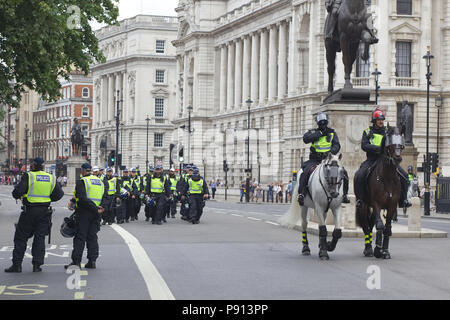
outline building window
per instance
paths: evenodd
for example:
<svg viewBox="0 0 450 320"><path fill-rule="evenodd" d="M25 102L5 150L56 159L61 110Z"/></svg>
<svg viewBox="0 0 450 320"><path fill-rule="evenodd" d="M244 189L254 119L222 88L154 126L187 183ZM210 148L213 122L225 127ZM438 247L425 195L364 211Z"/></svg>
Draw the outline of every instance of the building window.
<svg viewBox="0 0 450 320"><path fill-rule="evenodd" d="M397 0L397 14L400 15L412 15L412 0Z"/></svg>
<svg viewBox="0 0 450 320"><path fill-rule="evenodd" d="M164 99L160 98L155 98L155 117L158 118L163 118L164 116Z"/></svg>
<svg viewBox="0 0 450 320"><path fill-rule="evenodd" d="M356 61L356 77L370 77L370 58L366 61L364 61L361 57L364 51L365 46L362 42L359 47L359 48Z"/></svg>
<svg viewBox="0 0 450 320"><path fill-rule="evenodd" d="M82 112L82 116L85 117L89 117L89 108L87 107L83 107Z"/></svg>
<svg viewBox="0 0 450 320"><path fill-rule="evenodd" d="M163 70L156 70L156 83L164 83L165 81L165 71Z"/></svg>
<svg viewBox="0 0 450 320"><path fill-rule="evenodd" d="M156 53L164 53L165 51L165 41L163 40L156 40Z"/></svg>
<svg viewBox="0 0 450 320"><path fill-rule="evenodd" d="M161 133L155 133L154 136L154 147L163 147L163 134Z"/></svg>
<svg viewBox="0 0 450 320"><path fill-rule="evenodd" d="M89 133L89 126L87 125L83 125L81 126L82 130L82 133L84 137L87 137Z"/></svg>
<svg viewBox="0 0 450 320"><path fill-rule="evenodd" d="M85 87L84 89L83 87L82 93L82 97L85 98L89 98L89 88Z"/></svg>
<svg viewBox="0 0 450 320"><path fill-rule="evenodd" d="M411 77L411 42L405 42L400 41L396 42L396 74L395 72L396 77Z"/></svg>

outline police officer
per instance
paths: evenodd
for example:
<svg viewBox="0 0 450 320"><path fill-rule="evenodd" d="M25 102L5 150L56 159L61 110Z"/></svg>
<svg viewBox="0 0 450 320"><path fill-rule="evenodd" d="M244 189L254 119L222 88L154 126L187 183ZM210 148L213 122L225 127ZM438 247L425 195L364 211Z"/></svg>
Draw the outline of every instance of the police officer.
<svg viewBox="0 0 450 320"><path fill-rule="evenodd" d="M188 221L194 224L198 224L203 212L204 200L209 199L209 191L207 185L204 180L200 175L197 167L193 172L192 176L188 179L187 184L187 188L185 191L184 196L189 195L189 214Z"/></svg>
<svg viewBox="0 0 450 320"><path fill-rule="evenodd" d="M311 143L309 160L304 163L302 167L302 173L299 180L298 197L299 204L303 207L305 197L307 182L307 176L312 167L320 164L322 160L326 158L330 151L334 156L338 153L341 147L337 134L333 129L328 127L328 115L324 113L320 113L316 116L315 120L318 126L318 129L308 130L303 137L303 141L307 144ZM347 196L348 192L348 175L344 168L343 202L346 203L350 202Z"/></svg>
<svg viewBox="0 0 450 320"><path fill-rule="evenodd" d="M105 211L102 216L103 220L102 226L103 224L104 226L107 222L109 226L114 222L115 218L115 209L117 201L120 197L120 190L118 181L117 177L114 177L112 168L107 168L106 175L102 181L104 185L107 190L107 196L105 200L105 208L104 206Z"/></svg>
<svg viewBox="0 0 450 320"><path fill-rule="evenodd" d="M170 185L168 180L164 178L163 173L162 175L163 169L161 165L157 165L154 170L153 176L147 183L147 189L146 193L155 203L155 205L149 208L149 215L152 219L152 224L161 225L163 220L165 220L165 209L166 203L170 195Z"/></svg>
<svg viewBox="0 0 450 320"><path fill-rule="evenodd" d="M32 247L32 256L33 272L39 272L43 270L39 267L44 264L45 248L45 236L48 235L51 227L51 209L49 209L50 203L60 200L64 194L60 184L56 182L56 177L43 171L43 166L44 160L41 158L35 158L31 160L30 171L23 174L21 179L12 192L12 196L16 199L22 198L22 211L17 224L14 237L14 247L12 261L12 266L4 271L9 273L14 272L19 274L22 270L22 262L27 246L28 239L34 236Z"/></svg>
<svg viewBox="0 0 450 320"><path fill-rule="evenodd" d="M188 200L186 196L183 197L183 195L187 189L187 182L189 177L191 172L192 174L191 167L188 163L183 169L183 172L177 184L176 190L180 196L180 211L181 219L184 220L188 220Z"/></svg>
<svg viewBox="0 0 450 320"><path fill-rule="evenodd" d="M133 194L134 190L134 184L130 176L129 177L129 172L128 168L123 170L123 175L121 181L121 187L127 191L128 193L128 198L122 201L121 212L121 217L123 217L124 218L126 223L130 223L129 222L130 217L134 217L134 200L136 196Z"/></svg>
<svg viewBox="0 0 450 320"><path fill-rule="evenodd" d="M355 174L355 195L357 199L356 206L361 207L363 201L367 199L366 189L367 185L367 178L368 170L375 164L377 160L383 153L382 147L384 138L387 132L386 128L384 125L385 115L382 110L376 109L372 114L372 126L363 131L361 145L362 150L366 152L367 158L361 165L359 169ZM400 206L411 206L407 198L408 180L406 172L399 166L397 166L398 172L400 179L402 190L402 194L400 198Z"/></svg>
<svg viewBox="0 0 450 320"><path fill-rule="evenodd" d="M106 176L104 173L104 168L100 167L99 168L99 172L98 176L103 182L103 180Z"/></svg>
<svg viewBox="0 0 450 320"><path fill-rule="evenodd" d="M131 170L131 180L133 184L133 191L132 193L135 197L132 202L133 202L133 207L134 209L133 214L131 218L132 221L137 220L138 220L138 215L140 211L141 205L141 199L140 197L142 188L143 188L142 184L142 180L140 176L138 174L137 176L137 171L134 167Z"/></svg>
<svg viewBox="0 0 450 320"><path fill-rule="evenodd" d="M178 195L177 190L177 186L179 179L179 178L175 176L175 169L171 168L169 172L168 179L170 183L171 196L169 200L169 203L167 213L167 218L171 217L175 219L177 204L177 197Z"/></svg>
<svg viewBox="0 0 450 320"><path fill-rule="evenodd" d="M154 170L153 167L150 167L148 172L143 178L143 189L142 191L147 198L149 197L147 186L149 182L153 175ZM150 210L149 206L146 205L144 209L146 219L145 220L145 221L149 221L150 217Z"/></svg>
<svg viewBox="0 0 450 320"><path fill-rule="evenodd" d="M68 265L63 266L67 269L70 265L81 267L81 262L85 244L87 247L87 253L88 263L84 266L87 268L96 269L96 261L99 255L99 249L97 233L100 229L101 214L104 212L105 202L107 198L107 188L105 188L102 181L96 176L91 174L91 167L89 163L85 163L81 167L82 178L76 182L75 191L75 198L76 202L75 215L77 223L77 229L73 241L73 250L71 256L72 262Z"/></svg>
<svg viewBox="0 0 450 320"><path fill-rule="evenodd" d="M408 181L410 185L415 178L416 178L416 175L414 174L412 166L408 166Z"/></svg>
<svg viewBox="0 0 450 320"><path fill-rule="evenodd" d="M92 174L95 176L100 178L100 168L98 166L94 166L92 169Z"/></svg>

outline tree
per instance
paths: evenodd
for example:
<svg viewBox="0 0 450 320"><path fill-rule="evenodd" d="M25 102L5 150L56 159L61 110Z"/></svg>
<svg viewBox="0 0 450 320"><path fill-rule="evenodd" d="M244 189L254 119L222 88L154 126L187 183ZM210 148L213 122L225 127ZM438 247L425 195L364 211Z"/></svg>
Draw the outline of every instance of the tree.
<svg viewBox="0 0 450 320"><path fill-rule="evenodd" d="M100 23L117 24L118 8L115 4L120 0L1 0L0 5L0 103L9 104L18 108L23 87L39 92L46 101L56 101L60 93L60 78L69 79L70 72L75 69L83 72L88 76L90 67L95 62L105 63L105 58L98 46L98 41L89 23L95 20ZM12 87L8 81L15 83Z"/></svg>

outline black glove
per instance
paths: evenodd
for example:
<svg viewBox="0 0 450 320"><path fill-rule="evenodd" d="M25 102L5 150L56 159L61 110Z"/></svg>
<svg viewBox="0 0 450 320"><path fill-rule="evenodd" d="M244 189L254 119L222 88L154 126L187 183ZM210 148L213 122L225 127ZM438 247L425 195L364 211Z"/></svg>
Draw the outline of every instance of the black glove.
<svg viewBox="0 0 450 320"><path fill-rule="evenodd" d="M332 138L332 136L330 132L327 136L327 140L326 138L327 142L331 142Z"/></svg>

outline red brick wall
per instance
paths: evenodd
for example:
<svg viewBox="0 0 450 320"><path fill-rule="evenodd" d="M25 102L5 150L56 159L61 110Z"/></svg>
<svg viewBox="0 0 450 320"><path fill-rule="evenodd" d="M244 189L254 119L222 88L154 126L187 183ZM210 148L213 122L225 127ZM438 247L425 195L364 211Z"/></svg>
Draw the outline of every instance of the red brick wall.
<svg viewBox="0 0 450 320"><path fill-rule="evenodd" d="M82 98L82 91L85 87L89 88L89 98L92 98L93 94L93 85L79 84L81 85L75 85L75 93L74 97L78 98Z"/></svg>

